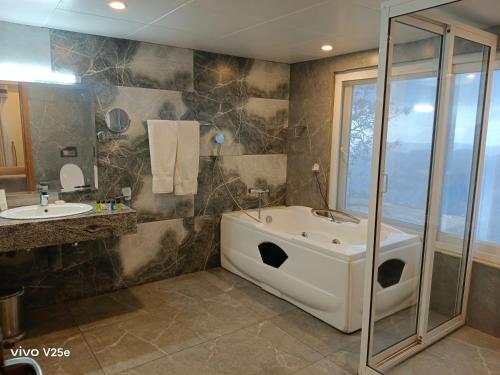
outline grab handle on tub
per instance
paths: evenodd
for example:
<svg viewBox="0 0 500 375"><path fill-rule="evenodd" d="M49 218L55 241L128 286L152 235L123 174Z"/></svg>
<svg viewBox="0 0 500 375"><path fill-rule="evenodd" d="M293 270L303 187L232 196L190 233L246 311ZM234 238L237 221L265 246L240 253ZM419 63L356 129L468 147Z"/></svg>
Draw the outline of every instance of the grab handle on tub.
<svg viewBox="0 0 500 375"><path fill-rule="evenodd" d="M311 211L314 216L330 219L331 221L338 222L349 222L353 223L358 224L360 223L360 219L343 211L336 210L332 209L312 209Z"/></svg>

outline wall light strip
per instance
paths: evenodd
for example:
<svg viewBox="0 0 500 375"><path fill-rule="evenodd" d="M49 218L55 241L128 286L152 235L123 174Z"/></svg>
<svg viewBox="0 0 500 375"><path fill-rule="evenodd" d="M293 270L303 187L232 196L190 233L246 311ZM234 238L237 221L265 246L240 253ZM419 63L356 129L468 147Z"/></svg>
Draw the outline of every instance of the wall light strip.
<svg viewBox="0 0 500 375"><path fill-rule="evenodd" d="M0 80L10 81L51 83L68 84L73 84L81 82L78 77L72 74L66 73L53 72L50 68L42 66L32 65L26 65L10 63L0 63Z"/></svg>

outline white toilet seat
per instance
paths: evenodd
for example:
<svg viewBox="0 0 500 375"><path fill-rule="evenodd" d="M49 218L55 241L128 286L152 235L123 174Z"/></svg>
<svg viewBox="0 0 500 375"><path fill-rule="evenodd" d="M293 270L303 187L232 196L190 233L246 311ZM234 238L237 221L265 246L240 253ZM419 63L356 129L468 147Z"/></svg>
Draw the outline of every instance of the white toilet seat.
<svg viewBox="0 0 500 375"><path fill-rule="evenodd" d="M63 165L60 171L60 178L61 186L63 191L74 191L76 186L84 186L84 178L83 173L81 169L78 165L72 163L68 163Z"/></svg>

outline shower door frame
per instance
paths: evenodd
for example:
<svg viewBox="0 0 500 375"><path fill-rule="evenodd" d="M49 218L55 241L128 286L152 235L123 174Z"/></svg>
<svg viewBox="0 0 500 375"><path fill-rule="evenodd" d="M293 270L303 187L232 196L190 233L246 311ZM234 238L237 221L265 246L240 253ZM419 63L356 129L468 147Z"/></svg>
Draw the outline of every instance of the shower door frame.
<svg viewBox="0 0 500 375"><path fill-rule="evenodd" d="M455 36L477 42L490 48L489 58L487 66L482 111L481 115L482 123L479 133L478 151L472 166L476 179L469 189L474 189L472 195L474 200L467 214L471 224L471 231L468 235L468 245L467 253L462 255L466 265L461 287L462 295L461 313L428 332L428 313L430 301L430 288L432 280L433 250L428 240L424 245L420 279L416 333L409 337L377 354L372 356L371 341L373 334L375 307L373 299L373 288L377 281L376 263L380 250L378 235L380 229L381 215L379 207L383 192L383 180L379 174L384 162L386 143L384 137L389 103L387 99L390 88L390 72L392 68L392 52L390 36L390 27L394 18L455 2L458 0L392 0L383 3L381 12L380 44L377 89L377 106L373 139L372 169L365 274L362 333L359 374L380 374L370 366L376 366L382 371L397 364L427 347L465 324L472 263L472 245L475 240L477 217L477 208L480 197L479 185L481 180L484 161L484 153L494 65L496 54L496 36L446 18L433 14L432 19L448 27L414 17L404 17L406 24L442 35L442 47L440 53L440 66L437 96L438 107L434 126L433 149L438 148L437 162L433 157L430 179L434 179L442 173L444 168L443 155L447 150L443 147L436 147L437 142L446 140L449 98L451 89L452 59ZM440 213L435 204L431 204L430 221L426 226L425 232L432 245L436 234L436 220ZM440 200L440 190L442 182L439 178L437 186L431 184L428 199L435 202Z"/></svg>

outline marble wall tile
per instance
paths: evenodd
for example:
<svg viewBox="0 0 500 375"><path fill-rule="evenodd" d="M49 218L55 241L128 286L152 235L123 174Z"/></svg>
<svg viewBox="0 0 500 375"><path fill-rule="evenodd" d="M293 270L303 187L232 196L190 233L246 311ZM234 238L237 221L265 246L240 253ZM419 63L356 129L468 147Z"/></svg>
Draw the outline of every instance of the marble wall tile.
<svg viewBox="0 0 500 375"><path fill-rule="evenodd" d="M320 164L320 171L319 178L324 194L328 191L329 174L331 155L331 143L332 133L334 89L334 74L342 71L376 66L378 62L378 54L376 50L294 64L291 66L290 85L290 103L288 145L287 194L287 205L303 205L313 207L323 207L324 203L316 180L311 171L312 166L315 162Z"/></svg>
<svg viewBox="0 0 500 375"><path fill-rule="evenodd" d="M121 108L127 112L131 121L129 129L124 133L128 139L101 143L97 144L99 173L99 195L103 198L111 198L121 194L121 188L127 186L132 187L132 207L137 210L140 222L186 217L193 216L193 196L176 196L172 194L153 194L149 146L146 123L148 119L182 119L187 111L182 99L182 93L175 91L100 85L94 85L96 101L96 121L97 131L106 131L106 126L104 120L106 113L113 108Z"/></svg>
<svg viewBox="0 0 500 375"><path fill-rule="evenodd" d="M198 118L207 125L201 127L201 143L200 156L213 156L217 154L217 145L214 141L214 136L220 131L225 137L225 141L220 151L222 155L267 154L286 153L288 118L288 101L276 99L248 98L235 105L230 104L222 105L215 99L202 99L196 102Z"/></svg>
<svg viewBox="0 0 500 375"><path fill-rule="evenodd" d="M29 252L17 251L13 257L8 255L0 257L0 285L10 285L17 283L24 285L25 291L24 303L30 307L41 306L60 303L68 300L97 295L119 288L120 263L118 258L110 250L105 241L80 242L77 246L63 245L60 250L56 247L36 249Z"/></svg>
<svg viewBox="0 0 500 375"><path fill-rule="evenodd" d="M218 132L222 132L227 138L221 153L228 155L284 153L286 149L286 128L288 124L289 65L198 51L194 52L194 93L185 93L185 100L189 106L193 117L210 126L202 127L202 140L201 155L206 156L215 155L217 150L212 137Z"/></svg>
<svg viewBox="0 0 500 375"><path fill-rule="evenodd" d="M182 218L174 220L161 221L139 224L137 234L126 235L119 238L115 250L119 255L120 260L122 267L122 274L124 279L130 281L138 281L146 277L153 278L163 276L168 277L174 276L176 272L178 259L177 252L178 247L188 234L188 230L184 227ZM151 273L154 269L155 275Z"/></svg>
<svg viewBox="0 0 500 375"><path fill-rule="evenodd" d="M500 337L500 300L498 292L500 289L500 269L495 267L488 266L474 261L472 271L472 278L468 305L467 324L472 327L480 330L496 337Z"/></svg>
<svg viewBox="0 0 500 375"><path fill-rule="evenodd" d="M219 266L219 219L206 216L138 224L138 234L123 236L119 238L113 250L119 255L122 271L121 276L125 285L135 285L167 278L186 273L194 272Z"/></svg>
<svg viewBox="0 0 500 375"><path fill-rule="evenodd" d="M258 204L258 197L249 194L248 190L252 187L270 188L270 193L264 196L263 205L268 206L284 205L286 190L286 155L280 155L259 155L225 156L219 159L212 157L203 157L200 161L200 171L198 179L199 185L199 190L195 200L195 215L217 215L226 211L238 210L238 207L228 195L227 188L242 208L256 208Z"/></svg>
<svg viewBox="0 0 500 375"><path fill-rule="evenodd" d="M63 245L59 251L57 247L38 249L27 252L16 252L14 257L7 255L0 255L0 285L9 285L20 284L25 286L25 302L29 307L50 305L70 300L93 296L132 286L216 267L220 264L219 242L220 218L204 216L181 219L158 221L139 224L137 233L100 241L83 242L76 245Z"/></svg>
<svg viewBox="0 0 500 375"><path fill-rule="evenodd" d="M191 90L193 79L193 50L122 39L118 39L51 29L50 34L52 53L52 64L55 71L75 74L81 77L84 82L89 80L109 83L114 85L165 89L170 90Z"/></svg>
<svg viewBox="0 0 500 375"><path fill-rule="evenodd" d="M195 51L194 56L194 87L196 91L202 94L207 94L218 97L256 97L282 99L288 99L289 89L289 72L290 66L286 64L264 61L200 51Z"/></svg>
<svg viewBox="0 0 500 375"><path fill-rule="evenodd" d="M455 315L455 306L458 288L458 280L460 280L460 276L461 262L462 258L446 254L439 252L435 252L433 267L433 275L431 288L430 309L434 312L439 313L439 321L445 320L449 319Z"/></svg>

